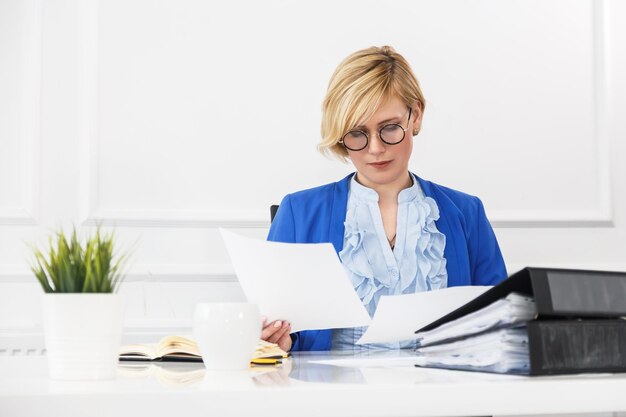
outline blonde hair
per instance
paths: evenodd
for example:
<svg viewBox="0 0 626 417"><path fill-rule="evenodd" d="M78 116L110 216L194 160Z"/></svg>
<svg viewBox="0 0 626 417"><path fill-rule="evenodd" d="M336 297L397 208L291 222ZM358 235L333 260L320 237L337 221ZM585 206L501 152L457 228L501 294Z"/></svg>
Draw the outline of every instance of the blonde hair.
<svg viewBox="0 0 626 417"><path fill-rule="evenodd" d="M405 58L389 46L365 48L350 55L341 62L331 77L326 95L322 106L321 141L318 145L318 150L324 154L332 154L345 161L348 155L346 149L338 142L345 133L352 128L361 120L368 120L385 100L395 96L401 99L410 108L419 107L423 113L425 106L425 101L417 79Z"/></svg>

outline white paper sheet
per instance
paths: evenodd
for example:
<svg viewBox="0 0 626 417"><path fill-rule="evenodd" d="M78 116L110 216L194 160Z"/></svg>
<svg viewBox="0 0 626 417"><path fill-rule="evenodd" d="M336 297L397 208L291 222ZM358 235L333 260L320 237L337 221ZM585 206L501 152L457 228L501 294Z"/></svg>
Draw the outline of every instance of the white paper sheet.
<svg viewBox="0 0 626 417"><path fill-rule="evenodd" d="M421 346L437 343L445 340L482 333L488 330L526 322L536 317L537 312L535 302L533 298L525 295L515 293L511 293L505 297L497 300L485 307L456 319L448 322L434 329L416 334Z"/></svg>
<svg viewBox="0 0 626 417"><path fill-rule="evenodd" d="M418 293L394 296L382 296L379 301L376 312L368 329L356 344L397 342L395 341L414 340L416 337L414 332L460 307L492 287L490 286L460 286Z"/></svg>
<svg viewBox="0 0 626 417"><path fill-rule="evenodd" d="M300 244L271 242L245 237L220 228L221 234L232 261L235 272L248 301L259 305L261 313L268 317L268 321L279 319L290 321L292 331L352 327L369 325L371 318L355 292L343 267L331 243L313 244Z"/></svg>

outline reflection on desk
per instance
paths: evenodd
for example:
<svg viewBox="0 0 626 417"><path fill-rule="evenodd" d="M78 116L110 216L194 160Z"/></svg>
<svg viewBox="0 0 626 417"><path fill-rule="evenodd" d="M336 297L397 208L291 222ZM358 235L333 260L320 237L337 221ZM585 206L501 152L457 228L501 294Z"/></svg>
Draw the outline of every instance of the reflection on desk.
<svg viewBox="0 0 626 417"><path fill-rule="evenodd" d="M203 380L205 372L204 366L200 363L174 362L147 362L139 361L135 362L129 361L125 361L119 363L118 372L119 378L138 379L147 379L145 378L155 379L165 386L174 387L189 387L198 384Z"/></svg>
<svg viewBox="0 0 626 417"><path fill-rule="evenodd" d="M344 352L297 352L281 366L264 366L237 372L205 371L201 363L181 363L121 364L117 379L106 381L53 381L47 377L46 357L0 357L0 416L62 415L66 417L77 416L146 415L152 417L170 417L184 410L185 417L214 415L235 416L293 416L297 410L298 417L344 415L373 416L446 416L599 413L626 411L626 374L595 374L529 377L410 367L410 351L356 353Z"/></svg>

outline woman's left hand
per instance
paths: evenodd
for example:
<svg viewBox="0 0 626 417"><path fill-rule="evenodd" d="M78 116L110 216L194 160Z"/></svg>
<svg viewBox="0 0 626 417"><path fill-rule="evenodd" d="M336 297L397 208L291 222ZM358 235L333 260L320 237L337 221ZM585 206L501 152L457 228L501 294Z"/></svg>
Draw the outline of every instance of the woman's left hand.
<svg viewBox="0 0 626 417"><path fill-rule="evenodd" d="M287 352L292 348L292 342L290 334L291 330L290 323L284 320L276 320L266 324L267 318L264 317L262 323L262 330L261 339L271 343L275 343L283 350Z"/></svg>

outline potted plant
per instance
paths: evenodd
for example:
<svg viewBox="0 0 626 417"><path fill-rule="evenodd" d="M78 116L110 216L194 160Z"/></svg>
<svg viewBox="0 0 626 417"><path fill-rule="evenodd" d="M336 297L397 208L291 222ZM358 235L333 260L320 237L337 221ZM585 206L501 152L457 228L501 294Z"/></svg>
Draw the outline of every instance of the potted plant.
<svg viewBox="0 0 626 417"><path fill-rule="evenodd" d="M34 247L34 261L31 268L45 293L43 299L43 322L45 343L51 377L55 379L108 379L116 376L123 317L123 299L116 291L122 279L121 266L126 257L114 253L114 234L103 234L99 226L93 235L87 238L84 244L80 243L75 227L68 241L62 230L55 234L56 239L50 238L47 253Z"/></svg>

